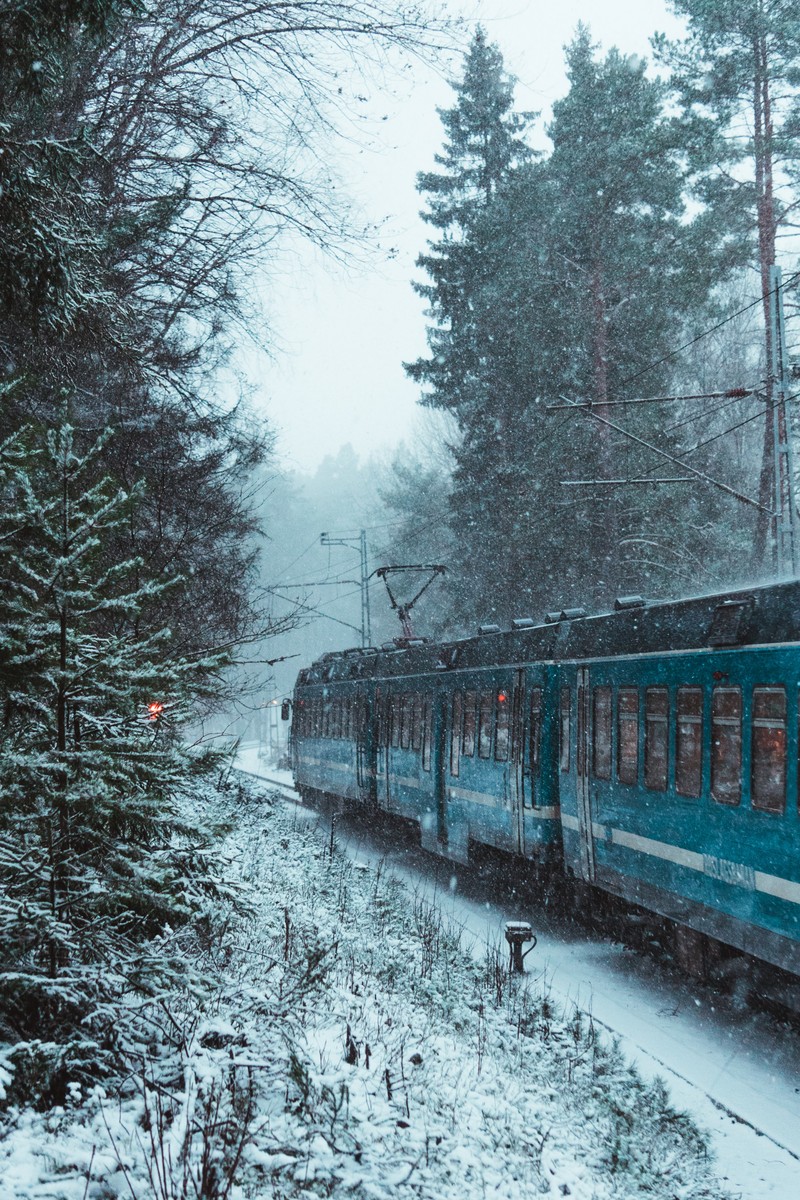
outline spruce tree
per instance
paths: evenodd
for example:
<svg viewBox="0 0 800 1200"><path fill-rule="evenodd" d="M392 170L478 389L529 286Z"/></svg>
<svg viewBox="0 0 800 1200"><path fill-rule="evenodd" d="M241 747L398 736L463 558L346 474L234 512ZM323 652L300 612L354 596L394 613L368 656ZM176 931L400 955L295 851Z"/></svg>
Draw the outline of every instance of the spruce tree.
<svg viewBox="0 0 800 1200"><path fill-rule="evenodd" d="M514 171L532 155L522 136L529 118L513 110L514 81L505 71L499 49L487 41L485 31L478 27L465 60L463 78L453 83L457 101L452 108L439 110L446 137L443 152L435 157L442 170L419 174L416 187L428 200L422 217L438 234L416 263L429 275L430 283L414 283L414 290L428 302L430 357L405 366L410 376L424 385L423 403L452 411L460 423L469 422L470 414L480 407L486 384L484 365L485 337L475 311L476 300L492 279L497 263L494 223L487 216Z"/></svg>
<svg viewBox="0 0 800 1200"><path fill-rule="evenodd" d="M471 622L477 612L494 613L497 593L495 550L505 537L501 529L509 510L506 483L513 476L520 420L526 404L525 391L516 386L517 336L498 281L511 251L509 215L506 198L514 180L534 158L523 137L531 116L514 110L514 80L506 73L500 52L479 27L465 58L463 78L453 83L457 103L440 112L446 136L443 152L435 159L442 170L419 174L418 187L428 202L423 217L439 234L417 261L431 281L413 286L428 302L430 357L406 366L409 375L423 385L422 403L452 413L458 430L451 443L454 470L450 512L452 557L448 589L453 597L455 620Z"/></svg>
<svg viewBox="0 0 800 1200"><path fill-rule="evenodd" d="M718 519L718 500L709 492L686 502L686 493L646 487L613 490L602 481L660 473L658 458L611 429L609 419L668 448L677 444L657 432L658 410L611 408L611 402L668 389L672 381L669 354L704 303L723 258L715 229L702 212L689 221L684 208L685 130L664 113L665 86L647 76L645 63L613 51L601 59L583 27L567 50L569 93L553 107L552 154L542 162L521 154L489 193L461 188L473 202L431 207L442 221L459 218L454 254L433 259L439 274L427 293L440 325L430 335L434 358L415 365L416 377L431 387L423 402L451 408L458 420L450 510L458 618L502 619L578 602L602 606L621 591L680 592L696 583L698 558L707 558L708 521ZM546 410L565 400L588 406L593 416ZM574 479L598 480L593 489L563 486Z"/></svg>
<svg viewBox="0 0 800 1200"><path fill-rule="evenodd" d="M548 131L554 147L546 167L552 217L546 233L553 289L552 302L568 319L568 355L548 372L543 392L552 404L561 397L590 406L590 417L576 413L569 423L571 458L560 458L561 477L599 480L596 489L556 487L562 498L560 528L579 549L575 559L577 577L595 578L588 599L607 601L619 590L667 590L687 584L690 573L681 581L681 539L690 554L695 535L683 521L664 519L671 508L678 519L686 494L667 487L605 486L599 481L659 474L657 458L614 430L610 421L669 450L678 448L662 435L664 411L652 407L612 409L608 402L671 390L671 355L691 314L700 312L716 274L718 257L706 223L687 221L684 206L684 132L664 111L665 86L646 76L646 63L613 50L601 58L583 26L567 49L568 94L555 103Z"/></svg>
<svg viewBox="0 0 800 1200"><path fill-rule="evenodd" d="M84 449L67 423L48 433L27 430L7 441L0 452L0 546L5 584L0 602L0 902L0 1032L6 1041L52 1040L56 1056L90 1072L104 1066L115 1042L125 1034L121 996L128 991L148 996L173 977L177 966L149 943L167 928L176 928L198 912L214 885L201 853L207 836L182 818L178 798L189 777L206 765L183 749L178 733L191 711L191 702L224 664L222 659L189 662L172 656L166 614L176 584L145 578L141 561L120 562L108 554L114 534L142 497L124 492L108 477L92 484L93 467L110 435ZM165 612L141 632L141 618L148 608Z"/></svg>

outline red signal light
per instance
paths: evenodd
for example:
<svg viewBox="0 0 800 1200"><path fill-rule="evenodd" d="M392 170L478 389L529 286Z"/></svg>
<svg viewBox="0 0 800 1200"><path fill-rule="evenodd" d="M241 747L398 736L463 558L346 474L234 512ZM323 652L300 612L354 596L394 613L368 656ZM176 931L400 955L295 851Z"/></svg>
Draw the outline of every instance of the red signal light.
<svg viewBox="0 0 800 1200"><path fill-rule="evenodd" d="M147 707L150 721L157 721L163 713L164 709L164 704L158 701L154 701L149 703Z"/></svg>
<svg viewBox="0 0 800 1200"><path fill-rule="evenodd" d="M499 703L505 703L507 699L507 696L505 692L501 691L498 695L497 699Z"/></svg>

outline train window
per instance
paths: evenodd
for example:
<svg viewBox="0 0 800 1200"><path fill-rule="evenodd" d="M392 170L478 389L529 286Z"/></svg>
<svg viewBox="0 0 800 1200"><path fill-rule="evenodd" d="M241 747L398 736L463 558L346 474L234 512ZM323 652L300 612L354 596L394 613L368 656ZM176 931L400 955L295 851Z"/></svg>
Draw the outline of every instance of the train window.
<svg viewBox="0 0 800 1200"><path fill-rule="evenodd" d="M479 709L478 738L478 753L481 758L488 759L491 755L492 726L494 705L494 693L485 693L480 696Z"/></svg>
<svg viewBox="0 0 800 1200"><path fill-rule="evenodd" d="M452 776L459 777L460 752L463 720L463 697L461 692L454 692L452 699L452 715L450 737L450 772Z"/></svg>
<svg viewBox="0 0 800 1200"><path fill-rule="evenodd" d="M712 698L711 775L711 792L713 799L721 803L738 805L741 797L742 700L740 687L721 686L713 689Z"/></svg>
<svg viewBox="0 0 800 1200"><path fill-rule="evenodd" d="M617 776L620 782L626 784L636 784L638 777L638 738L639 716L639 693L637 688L620 688L618 696L618 740Z"/></svg>
<svg viewBox="0 0 800 1200"><path fill-rule="evenodd" d="M411 728L412 696L405 692L400 699L400 744L402 749L408 749L411 741Z"/></svg>
<svg viewBox="0 0 800 1200"><path fill-rule="evenodd" d="M400 743L400 713L401 697L396 694L389 697L390 713L391 735L391 743L392 747L398 747Z"/></svg>
<svg viewBox="0 0 800 1200"><path fill-rule="evenodd" d="M477 694L473 691L467 691L464 696L462 751L463 756L470 757L474 755L475 747Z"/></svg>
<svg viewBox="0 0 800 1200"><path fill-rule="evenodd" d="M418 753L421 749L423 737L422 724L423 726L423 696L419 693L415 693L412 697L412 749Z"/></svg>
<svg viewBox="0 0 800 1200"><path fill-rule="evenodd" d="M560 696L559 745L560 772L568 772L570 768L570 726L571 704L571 692L569 687L562 687Z"/></svg>
<svg viewBox="0 0 800 1200"><path fill-rule="evenodd" d="M539 687L531 689L530 707L529 752L531 772L537 774L540 764L542 703L542 691Z"/></svg>
<svg viewBox="0 0 800 1200"><path fill-rule="evenodd" d="M612 695L611 688L607 686L593 688L593 774L597 779L611 780L612 756Z"/></svg>
<svg viewBox="0 0 800 1200"><path fill-rule="evenodd" d="M675 781L677 794L695 798L700 797L702 790L703 703L703 693L700 687L678 687L677 693Z"/></svg>
<svg viewBox="0 0 800 1200"><path fill-rule="evenodd" d="M433 711L431 699L425 699L423 703L423 733L422 756L422 766L424 770L431 771L431 754L433 735Z"/></svg>
<svg viewBox="0 0 800 1200"><path fill-rule="evenodd" d="M644 771L645 786L651 790L666 791L668 779L669 739L669 692L667 687L646 687L645 694L645 726Z"/></svg>
<svg viewBox="0 0 800 1200"><path fill-rule="evenodd" d="M751 801L753 808L781 814L785 807L786 773L786 696L784 687L754 687L753 696L751 756Z"/></svg>
<svg viewBox="0 0 800 1200"><path fill-rule="evenodd" d="M507 761L509 753L509 740L510 714L511 704L507 689L500 689L497 694L497 701L495 711L495 741L494 756L497 761Z"/></svg>

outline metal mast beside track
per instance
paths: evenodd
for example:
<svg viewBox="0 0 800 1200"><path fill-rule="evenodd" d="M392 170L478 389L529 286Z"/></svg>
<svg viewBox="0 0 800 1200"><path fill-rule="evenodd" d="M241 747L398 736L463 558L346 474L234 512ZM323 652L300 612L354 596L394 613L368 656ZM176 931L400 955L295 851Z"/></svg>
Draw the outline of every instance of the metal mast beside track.
<svg viewBox="0 0 800 1200"><path fill-rule="evenodd" d="M787 413L787 401L789 394L789 368L786 340L782 276L780 268L773 265L770 269L770 321L772 328L770 371L773 385L770 391L770 404L772 409L773 443L774 530L778 576L794 578L798 573L797 518L794 496L794 460L792 440Z"/></svg>
<svg viewBox="0 0 800 1200"><path fill-rule="evenodd" d="M772 530L773 560L778 578L796 578L800 572L800 547L798 543L798 520L795 496L793 437L787 404L794 396L790 394L790 369L786 341L782 272L775 264L770 269L769 315L770 355L767 395L756 388L733 388L723 392L615 400L607 402L605 406L721 398L745 398L749 396L765 399L772 419L773 473L770 508L685 462L686 455L706 443L700 443L679 455L671 454L594 411L593 403L561 398L561 403L547 405L547 411L574 408L634 442L653 451L661 458L690 472L690 476L617 479L561 480L562 485L574 487L598 486L667 485L692 482L695 478L715 487L742 503L768 513ZM700 334L691 344L707 334Z"/></svg>
<svg viewBox="0 0 800 1200"><path fill-rule="evenodd" d="M320 533L320 544L324 546L346 546L358 551L360 555L361 624L361 635L362 647L369 647L371 639L371 630L369 596L369 581L366 530L361 529L359 539L333 536L326 532Z"/></svg>

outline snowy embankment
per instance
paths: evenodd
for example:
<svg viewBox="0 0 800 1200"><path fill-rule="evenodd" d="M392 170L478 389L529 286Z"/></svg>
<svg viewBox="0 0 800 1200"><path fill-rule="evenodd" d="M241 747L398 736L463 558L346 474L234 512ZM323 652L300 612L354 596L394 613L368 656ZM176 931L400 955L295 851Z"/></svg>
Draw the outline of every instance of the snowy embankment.
<svg viewBox="0 0 800 1200"><path fill-rule="evenodd" d="M217 987L202 1006L165 996L154 1005L151 1059L130 1068L119 1095L108 1088L74 1098L65 1110L5 1114L0 1154L2 1197L73 1200L89 1197L289 1197L305 1192L326 1196L431 1198L569 1196L582 1200L643 1195L671 1200L725 1196L706 1154L704 1141L689 1119L674 1111L662 1086L641 1081L614 1046L579 1011L560 1011L539 980L508 978L504 946L477 953L434 904L412 896L386 870L354 864L317 825L317 816L272 801L254 785L253 792L215 799L234 823L225 848L230 883L244 886L251 911L228 913L220 932L197 938L197 968L217 978Z"/></svg>

